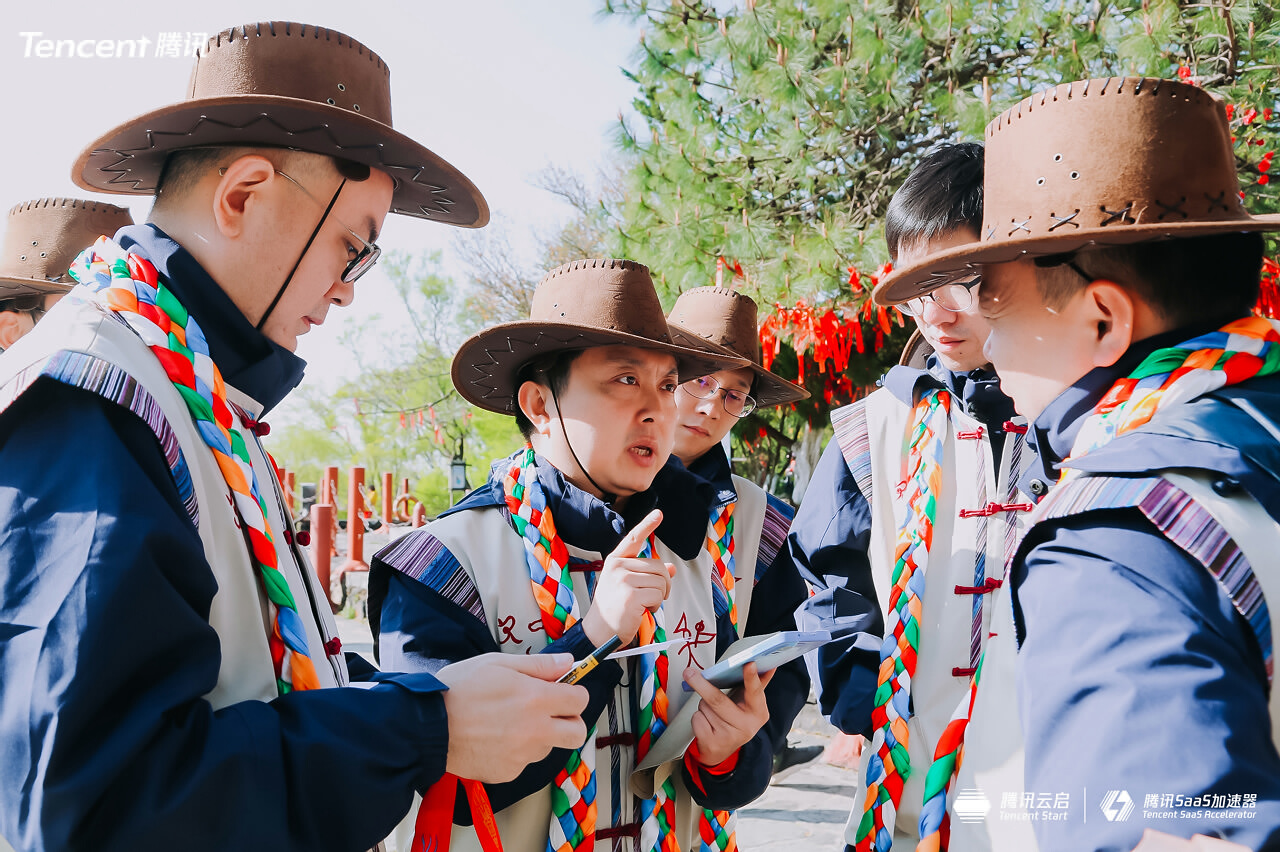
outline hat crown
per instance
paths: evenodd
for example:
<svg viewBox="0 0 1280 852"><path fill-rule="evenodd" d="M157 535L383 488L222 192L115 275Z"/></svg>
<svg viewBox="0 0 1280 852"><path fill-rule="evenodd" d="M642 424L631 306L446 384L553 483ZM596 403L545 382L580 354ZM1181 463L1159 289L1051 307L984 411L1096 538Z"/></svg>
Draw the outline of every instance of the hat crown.
<svg viewBox="0 0 1280 852"><path fill-rule="evenodd" d="M288 97L328 105L359 114L391 127L392 123L389 69L380 57L360 42L336 30L292 22L272 21L229 28L213 36L197 57L188 88L187 99L228 97L238 95Z"/></svg>
<svg viewBox="0 0 1280 852"><path fill-rule="evenodd" d="M122 227L133 224L129 210L102 202L62 198L43 198L18 204L10 210L0 253L0 277L27 279L39 284L55 282L70 286L74 282L66 276L67 270L80 252L94 243L100 235L112 236ZM4 293L5 285L0 284L0 294ZM51 292L59 288L43 288Z"/></svg>
<svg viewBox="0 0 1280 852"><path fill-rule="evenodd" d="M995 167L987 171L981 243L992 245L1100 229L1119 230L1139 225L1248 220L1240 198L1230 133L1223 105L1202 89L1178 82L1149 78L1107 78L1066 83L1024 99L991 122L986 129L986 160Z"/></svg>
<svg viewBox="0 0 1280 852"><path fill-rule="evenodd" d="M634 335L657 342L670 343L669 327L647 267L634 261L619 259L592 259L570 262L548 273L537 286L532 299L529 319L533 321L571 324Z"/></svg>
<svg viewBox="0 0 1280 852"><path fill-rule="evenodd" d="M708 286L689 290L679 296L669 316L670 322L709 342L726 348L758 365L762 364L757 322L758 308L754 300L741 292L724 287Z"/></svg>

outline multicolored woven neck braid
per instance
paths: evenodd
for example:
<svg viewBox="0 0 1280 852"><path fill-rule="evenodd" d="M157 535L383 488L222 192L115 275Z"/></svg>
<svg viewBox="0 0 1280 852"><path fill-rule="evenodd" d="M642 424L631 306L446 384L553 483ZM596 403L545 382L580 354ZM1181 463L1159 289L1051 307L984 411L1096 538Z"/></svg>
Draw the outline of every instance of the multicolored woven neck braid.
<svg viewBox="0 0 1280 852"><path fill-rule="evenodd" d="M1280 322L1256 316L1231 322L1218 330L1152 353L1127 377L1116 382L1102 398L1081 427L1067 463L1110 442L1117 436L1146 424L1160 410L1257 376L1270 375L1280 370ZM1062 479L1076 476L1079 472L1064 466Z"/></svg>
<svg viewBox="0 0 1280 852"><path fill-rule="evenodd" d="M734 569L735 571L734 514L736 505L735 501L711 511L706 547L712 557L715 568L712 583L714 613L717 621L727 615L734 628L735 638L740 637L742 628L736 603ZM736 810L723 811L701 808L699 830L700 852L736 852Z"/></svg>
<svg viewBox="0 0 1280 852"><path fill-rule="evenodd" d="M557 531L541 485L537 477L536 456L532 446L527 444L505 475L503 481L505 499L511 525L523 540L532 590L540 612L548 643L558 638L582 616L574 591L567 548ZM557 773L552 791L552 813L548 834L547 852L585 852L594 848L597 816L594 727L583 748L573 751L564 767Z"/></svg>
<svg viewBox="0 0 1280 852"><path fill-rule="evenodd" d="M309 653L306 632L288 583L279 569L264 498L250 460L245 441L227 401L226 390L218 367L213 362L202 330L158 274L151 262L104 237L76 258L69 272L99 303L118 314L148 346L183 399L205 443L209 447L234 498L233 507L249 540L249 555L267 593L271 627L267 637L279 693L319 688L319 681Z"/></svg>
<svg viewBox="0 0 1280 852"><path fill-rule="evenodd" d="M640 691L636 764L640 763L667 726L669 720L668 675L669 660L665 651L655 655L642 655L638 661ZM677 792L669 777L655 791L655 796L640 801L641 828L640 833L640 849L644 852L679 852L676 831L675 803ZM637 641L641 645L668 641L662 608L655 613L646 613L642 618ZM639 555L647 559L653 555L652 537Z"/></svg>
<svg viewBox="0 0 1280 852"><path fill-rule="evenodd" d="M866 775L864 812L856 833L855 848L858 852L890 852L897 810L911 768L908 752L908 728L911 681L915 673L926 578L942 475L942 464L951 395L946 390L929 390L914 407L908 438L909 450L906 482L901 498L906 504L898 535L875 704L872 715L874 731Z"/></svg>
<svg viewBox="0 0 1280 852"><path fill-rule="evenodd" d="M967 726L971 718L985 658L985 649L971 677L969 688L954 712L937 743L932 762L926 775L922 806L918 825L920 837L916 852L945 852L949 846L950 816L947 807L947 795L963 759L963 747Z"/></svg>

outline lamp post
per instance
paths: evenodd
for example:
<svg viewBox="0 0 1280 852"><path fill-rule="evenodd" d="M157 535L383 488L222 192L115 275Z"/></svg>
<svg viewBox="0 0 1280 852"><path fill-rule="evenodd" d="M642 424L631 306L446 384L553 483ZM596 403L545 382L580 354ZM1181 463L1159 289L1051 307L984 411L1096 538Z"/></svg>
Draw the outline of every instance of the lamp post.
<svg viewBox="0 0 1280 852"><path fill-rule="evenodd" d="M459 437L458 445L450 465L449 487L450 491L451 505L456 502L455 492L462 492L463 497L470 489L466 476L466 463L464 453L464 445L463 438Z"/></svg>

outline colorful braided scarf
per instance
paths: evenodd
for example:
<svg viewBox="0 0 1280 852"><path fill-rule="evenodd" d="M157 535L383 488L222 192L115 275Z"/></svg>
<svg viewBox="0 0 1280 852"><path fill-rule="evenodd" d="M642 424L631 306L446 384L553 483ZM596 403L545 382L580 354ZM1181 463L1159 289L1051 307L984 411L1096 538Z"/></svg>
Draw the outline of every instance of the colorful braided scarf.
<svg viewBox="0 0 1280 852"><path fill-rule="evenodd" d="M1193 399L1220 388L1280 371L1280 323L1256 316L1231 322L1220 329L1182 343L1154 351L1127 377L1116 382L1102 398L1080 428L1068 462L1108 443L1121 434L1146 424L1158 411ZM1079 471L1064 466L1062 480L1079 475Z"/></svg>
<svg viewBox="0 0 1280 852"><path fill-rule="evenodd" d="M734 628L735 637L741 636L741 626L736 605L734 570L735 566L734 517L736 501L711 511L709 530L706 540L706 547L713 559L715 570L712 580L713 606L717 621L727 615ZM736 810L720 811L702 808L699 828L700 852L736 852Z"/></svg>
<svg viewBox="0 0 1280 852"><path fill-rule="evenodd" d="M946 390L930 390L915 405L908 437L909 447L906 479L901 496L907 506L898 532L885 635L872 720L875 728L866 772L864 812L856 833L855 848L858 852L890 852L897 810L911 768L908 752L908 728L911 679L915 673L926 577L941 484L944 443L951 396Z"/></svg>
<svg viewBox="0 0 1280 852"><path fill-rule="evenodd" d="M549 642L562 636L581 616L568 565L568 551L556 529L541 485L537 478L536 454L528 443L503 478L505 500L513 528L523 539L531 584ZM556 777L548 842L548 852L584 852L593 848L597 821L595 765L596 749L589 744L575 752ZM669 657L664 653L639 657L640 685L637 761L641 761L668 723L667 673ZM658 789L654 798L641 801L642 849L678 852L675 836L674 787L669 780ZM661 610L642 619L638 638L641 644L667 641ZM638 554L641 559L652 556L652 538Z"/></svg>
<svg viewBox="0 0 1280 852"><path fill-rule="evenodd" d="M288 583L279 568L263 494L249 458L246 443L227 402L226 391L219 368L212 362L203 332L146 258L127 251L104 236L75 260L69 272L88 292L89 298L118 314L150 349L183 399L205 444L209 447L234 498L232 505L248 538L250 559L263 584L269 603L270 627L268 642L279 693L319 688L319 681L309 653L306 632Z"/></svg>
<svg viewBox="0 0 1280 852"><path fill-rule="evenodd" d="M1218 330L1150 354L1130 375L1117 381L1101 398L1080 429L1068 460L1076 459L1149 422L1157 412L1222 388L1254 377L1280 373L1280 323L1255 316L1231 322ZM946 807L947 793L962 764L964 739L983 669L980 661L967 693L941 736L926 780L925 797L920 820L921 839L916 852L941 852L949 847L949 817ZM1082 471L1063 466L1060 482L1079 476Z"/></svg>

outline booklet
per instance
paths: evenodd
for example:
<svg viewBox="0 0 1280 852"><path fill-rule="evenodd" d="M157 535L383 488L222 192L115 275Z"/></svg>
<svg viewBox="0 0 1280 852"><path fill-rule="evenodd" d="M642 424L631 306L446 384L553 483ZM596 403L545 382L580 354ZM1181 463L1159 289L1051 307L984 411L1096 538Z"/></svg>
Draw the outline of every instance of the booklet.
<svg viewBox="0 0 1280 852"><path fill-rule="evenodd" d="M733 643L716 664L703 671L703 676L726 691L743 683L742 669L749 662L756 662L761 675L831 641L832 637L828 631L781 631L775 633L743 638ZM694 739L692 720L702 698L694 693L683 705L632 775L632 786L642 798L652 794L643 792L652 783L651 776L643 777L644 773L664 763L681 758Z"/></svg>

